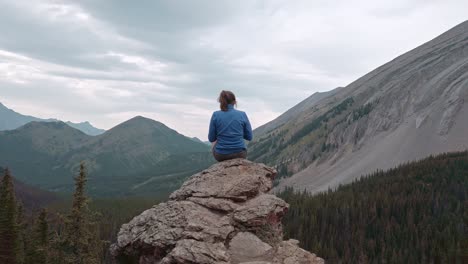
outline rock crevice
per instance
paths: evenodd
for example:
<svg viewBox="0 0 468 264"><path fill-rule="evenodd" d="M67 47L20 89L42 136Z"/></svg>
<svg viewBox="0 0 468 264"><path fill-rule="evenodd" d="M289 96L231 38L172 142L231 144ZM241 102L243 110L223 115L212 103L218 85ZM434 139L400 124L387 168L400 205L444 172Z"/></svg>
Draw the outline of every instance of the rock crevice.
<svg viewBox="0 0 468 264"><path fill-rule="evenodd" d="M121 263L156 264L184 264L189 263L212 264L241 264L254 263L287 264L291 263L306 264L324 263L323 259L300 248L296 240L283 241L283 234L281 220L289 206L284 200L267 193L273 188L272 183L277 171L269 167L241 159L236 159L216 164L205 170L190 177L178 190L171 194L169 201L159 204L137 216L128 223L123 225L118 235L117 242L111 246L111 254L117 259L126 259Z"/></svg>

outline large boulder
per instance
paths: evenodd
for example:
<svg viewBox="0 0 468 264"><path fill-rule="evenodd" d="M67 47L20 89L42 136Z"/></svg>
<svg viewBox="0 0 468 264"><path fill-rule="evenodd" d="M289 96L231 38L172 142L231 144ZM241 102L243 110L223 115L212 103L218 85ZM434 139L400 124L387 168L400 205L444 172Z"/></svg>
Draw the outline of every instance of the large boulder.
<svg viewBox="0 0 468 264"><path fill-rule="evenodd" d="M322 259L300 248L295 240L283 241L281 220L290 205L279 198L268 193L272 188L272 183L277 172L272 168L242 159L237 159L218 163L189 178L180 189L171 194L168 202L159 204L145 211L121 227L116 243L111 246L111 253L118 262L123 259L122 263L155 264L191 264L195 263L206 264L235 264L240 263L287 264L294 263L307 264L324 263Z"/></svg>

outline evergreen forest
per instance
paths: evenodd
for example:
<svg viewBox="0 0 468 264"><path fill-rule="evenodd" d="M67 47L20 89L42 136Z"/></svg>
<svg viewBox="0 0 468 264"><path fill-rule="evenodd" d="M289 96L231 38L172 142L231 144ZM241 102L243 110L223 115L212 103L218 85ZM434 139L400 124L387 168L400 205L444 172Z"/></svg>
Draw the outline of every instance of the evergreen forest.
<svg viewBox="0 0 468 264"><path fill-rule="evenodd" d="M460 152L432 156L416 162L408 163L387 171L378 171L357 180L350 184L340 186L336 189L313 195L303 191L285 190L279 195L290 204L290 209L284 220L285 236L299 240L304 248L318 254L330 263L468 263L468 152Z"/></svg>

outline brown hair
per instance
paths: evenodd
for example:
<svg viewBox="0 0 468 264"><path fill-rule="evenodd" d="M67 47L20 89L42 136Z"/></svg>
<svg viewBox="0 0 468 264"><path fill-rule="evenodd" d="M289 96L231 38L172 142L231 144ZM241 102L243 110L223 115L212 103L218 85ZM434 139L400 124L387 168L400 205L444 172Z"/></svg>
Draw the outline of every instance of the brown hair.
<svg viewBox="0 0 468 264"><path fill-rule="evenodd" d="M227 111L228 109L228 104L232 104L235 105L237 104L235 95L231 91L227 91L223 90L220 94L218 100L218 101L220 104L220 109L223 111Z"/></svg>

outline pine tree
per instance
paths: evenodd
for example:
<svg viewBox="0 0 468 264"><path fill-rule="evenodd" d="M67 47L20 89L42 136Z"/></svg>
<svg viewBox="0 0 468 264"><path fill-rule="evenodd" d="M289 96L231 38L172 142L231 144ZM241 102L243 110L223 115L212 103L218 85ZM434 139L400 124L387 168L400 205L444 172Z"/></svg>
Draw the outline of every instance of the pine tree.
<svg viewBox="0 0 468 264"><path fill-rule="evenodd" d="M44 264L48 264L49 246L50 238L49 229L49 225L47 219L47 209L42 209L35 223L33 230L32 237L30 241L26 257L26 263Z"/></svg>
<svg viewBox="0 0 468 264"><path fill-rule="evenodd" d="M63 251L63 263L84 264L92 264L100 262L101 250L102 246L98 235L97 224L94 220L95 214L88 209L89 200L86 196L85 192L85 188L87 180L84 162L81 162L79 174L75 179L75 192L73 196L73 203L71 212L64 220L64 231L61 250Z"/></svg>
<svg viewBox="0 0 468 264"><path fill-rule="evenodd" d="M19 244L17 214L17 207L12 177L8 169L6 169L0 188L0 246L0 263L18 264L19 248Z"/></svg>
<svg viewBox="0 0 468 264"><path fill-rule="evenodd" d="M25 222L24 209L22 203L18 203L17 210L17 216L18 238L18 249L17 258L18 264L27 264L29 263L25 261L26 250L27 244L27 237L28 227L26 221Z"/></svg>

